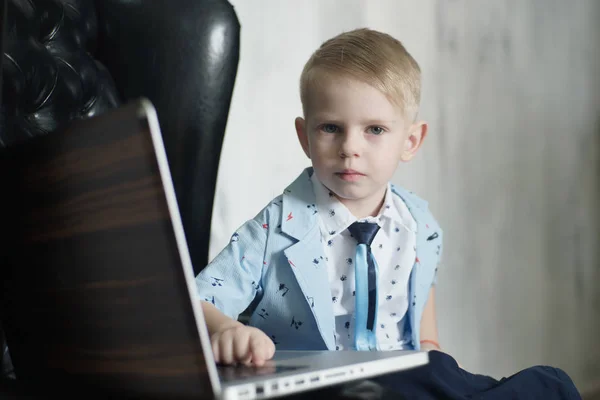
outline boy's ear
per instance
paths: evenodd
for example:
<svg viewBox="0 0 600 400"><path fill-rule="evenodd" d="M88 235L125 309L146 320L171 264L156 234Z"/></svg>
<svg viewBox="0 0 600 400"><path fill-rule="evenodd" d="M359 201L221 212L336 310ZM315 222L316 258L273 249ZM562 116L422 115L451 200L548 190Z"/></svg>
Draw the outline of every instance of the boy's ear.
<svg viewBox="0 0 600 400"><path fill-rule="evenodd" d="M419 121L414 123L409 127L408 136L405 141L401 156L401 161L406 162L412 160L417 152L421 146L428 132L428 124L424 121Z"/></svg>
<svg viewBox="0 0 600 400"><path fill-rule="evenodd" d="M311 159L310 154L308 138L306 130L306 121L300 117L295 118L295 126L298 138L303 150L308 158Z"/></svg>

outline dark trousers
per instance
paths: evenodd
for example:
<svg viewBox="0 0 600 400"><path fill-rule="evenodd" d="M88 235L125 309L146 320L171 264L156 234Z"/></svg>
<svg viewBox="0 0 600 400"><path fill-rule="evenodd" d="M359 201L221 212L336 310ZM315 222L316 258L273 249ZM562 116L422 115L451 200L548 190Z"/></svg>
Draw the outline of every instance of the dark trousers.
<svg viewBox="0 0 600 400"><path fill-rule="evenodd" d="M488 376L473 374L461 369L452 357L444 353L436 351L430 351L430 364L420 367L379 377L374 380L387 390L398 394L398 398L426 400L431 399L477 399L486 400L533 399L547 400L560 399L581 399L579 392L568 375L560 369L544 366L537 366L525 369L507 378L497 380Z"/></svg>

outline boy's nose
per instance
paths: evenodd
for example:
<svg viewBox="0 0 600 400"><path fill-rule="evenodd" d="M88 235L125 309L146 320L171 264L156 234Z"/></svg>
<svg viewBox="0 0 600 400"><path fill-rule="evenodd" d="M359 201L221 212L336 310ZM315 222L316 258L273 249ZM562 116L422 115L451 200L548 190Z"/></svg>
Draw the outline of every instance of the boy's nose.
<svg viewBox="0 0 600 400"><path fill-rule="evenodd" d="M358 157L360 156L360 144L361 138L359 134L348 132L343 135L341 142L339 151L339 155L341 158Z"/></svg>

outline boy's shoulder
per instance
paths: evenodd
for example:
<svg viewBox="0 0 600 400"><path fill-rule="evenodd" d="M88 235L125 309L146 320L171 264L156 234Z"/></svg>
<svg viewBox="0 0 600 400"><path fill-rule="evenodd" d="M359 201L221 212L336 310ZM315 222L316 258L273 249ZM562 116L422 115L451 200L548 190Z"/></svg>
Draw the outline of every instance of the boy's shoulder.
<svg viewBox="0 0 600 400"><path fill-rule="evenodd" d="M406 189L400 186L394 184L390 184L393 193L401 197L404 202L410 207L417 207L424 211L428 211L428 202L413 192Z"/></svg>
<svg viewBox="0 0 600 400"><path fill-rule="evenodd" d="M392 192L400 197L406 205L414 218L419 223L432 226L441 231L439 224L429 209L429 202L415 194L415 193L397 185L391 184Z"/></svg>
<svg viewBox="0 0 600 400"><path fill-rule="evenodd" d="M295 236L300 234L299 230L304 230L311 224L316 221L315 196L310 178L312 174L312 168L307 168L289 185L284 189L283 193L271 200L253 219L262 224L278 224L282 231Z"/></svg>

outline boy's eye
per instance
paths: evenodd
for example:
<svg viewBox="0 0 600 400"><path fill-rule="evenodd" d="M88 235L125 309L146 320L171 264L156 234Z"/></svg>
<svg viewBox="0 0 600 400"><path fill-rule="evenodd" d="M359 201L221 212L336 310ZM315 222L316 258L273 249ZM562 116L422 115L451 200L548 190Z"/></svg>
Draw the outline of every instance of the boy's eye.
<svg viewBox="0 0 600 400"><path fill-rule="evenodd" d="M328 133L334 133L338 132L338 128L336 125L332 124L324 124L321 129L325 132Z"/></svg>
<svg viewBox="0 0 600 400"><path fill-rule="evenodd" d="M380 134L384 133L384 129L380 127L376 126L369 128L370 133L374 134L375 135L382 135Z"/></svg>

